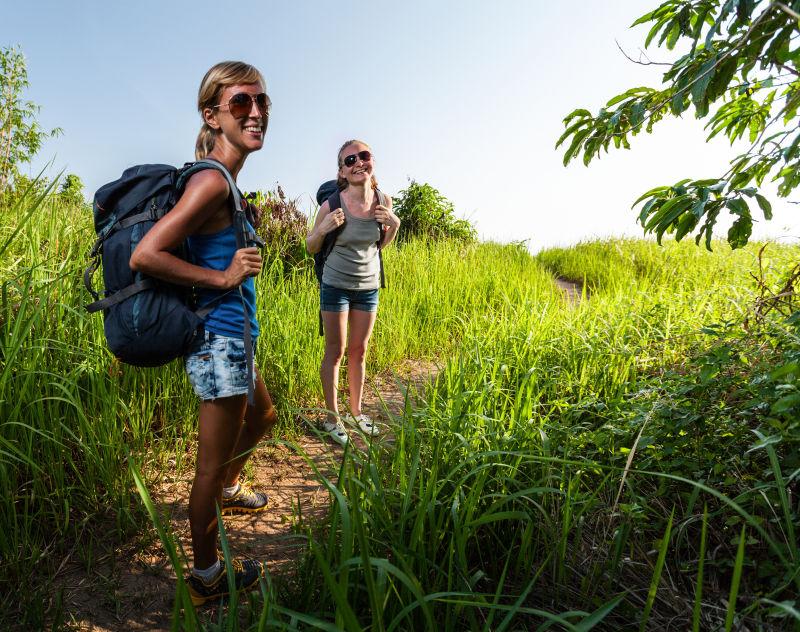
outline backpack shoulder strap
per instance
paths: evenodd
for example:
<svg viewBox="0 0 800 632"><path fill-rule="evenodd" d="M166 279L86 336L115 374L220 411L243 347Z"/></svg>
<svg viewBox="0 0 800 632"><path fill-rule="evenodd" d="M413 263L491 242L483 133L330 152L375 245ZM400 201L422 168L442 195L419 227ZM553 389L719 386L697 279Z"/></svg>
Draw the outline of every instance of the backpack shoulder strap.
<svg viewBox="0 0 800 632"><path fill-rule="evenodd" d="M385 238L386 231L384 226L379 223L379 237L377 242L380 274L380 286L382 289L386 287L384 267L382 253L382 245ZM377 188L375 190L379 204L386 206L387 196Z"/></svg>
<svg viewBox="0 0 800 632"><path fill-rule="evenodd" d="M337 189L327 200L329 205L329 209L331 212L337 208L341 207L341 192Z"/></svg>
<svg viewBox="0 0 800 632"><path fill-rule="evenodd" d="M378 199L378 203L388 208L388 196L377 188L375 190ZM379 224L380 228L380 236L378 242L378 246L380 247L385 239L386 229L385 225Z"/></svg>
<svg viewBox="0 0 800 632"><path fill-rule="evenodd" d="M336 240L344 227L344 223L334 230L325 235L321 252L324 260L329 256L335 244ZM330 213L341 206L341 197L340 192L338 189L327 199Z"/></svg>

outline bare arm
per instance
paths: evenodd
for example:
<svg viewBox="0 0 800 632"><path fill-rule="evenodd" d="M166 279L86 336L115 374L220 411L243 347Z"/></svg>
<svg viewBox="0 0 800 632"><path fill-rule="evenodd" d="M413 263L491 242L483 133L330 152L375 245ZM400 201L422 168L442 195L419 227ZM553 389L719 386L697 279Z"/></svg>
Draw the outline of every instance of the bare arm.
<svg viewBox="0 0 800 632"><path fill-rule="evenodd" d="M306 239L306 246L309 253L314 254L321 250L326 234L334 230L344 222L344 213L340 207L331 212L328 201L325 201L318 211L314 225Z"/></svg>
<svg viewBox="0 0 800 632"><path fill-rule="evenodd" d="M260 271L261 258L256 247L237 250L231 263L225 271L218 271L192 264L171 253L190 235L198 232L204 224L218 212L221 207L226 207L229 188L223 176L216 171L206 170L191 176L180 200L168 214L156 223L137 246L130 259L130 269L176 284L226 290L237 286L250 276L255 276Z"/></svg>

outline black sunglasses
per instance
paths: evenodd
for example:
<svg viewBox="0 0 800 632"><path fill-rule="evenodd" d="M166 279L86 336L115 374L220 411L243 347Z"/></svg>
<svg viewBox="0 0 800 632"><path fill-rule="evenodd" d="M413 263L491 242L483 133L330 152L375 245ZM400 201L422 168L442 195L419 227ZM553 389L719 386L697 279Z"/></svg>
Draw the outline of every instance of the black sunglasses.
<svg viewBox="0 0 800 632"><path fill-rule="evenodd" d="M350 154L344 157L342 162L345 167L351 167L356 164L359 159L365 162L369 161L372 156L371 152L367 150L363 150L355 154Z"/></svg>
<svg viewBox="0 0 800 632"><path fill-rule="evenodd" d="M228 100L227 104L221 104L211 107L218 108L227 105L232 116L236 119L248 117L252 109L253 102L255 102L258 109L262 117L268 118L271 107L271 101L266 93L261 93L254 95L243 92L235 94Z"/></svg>

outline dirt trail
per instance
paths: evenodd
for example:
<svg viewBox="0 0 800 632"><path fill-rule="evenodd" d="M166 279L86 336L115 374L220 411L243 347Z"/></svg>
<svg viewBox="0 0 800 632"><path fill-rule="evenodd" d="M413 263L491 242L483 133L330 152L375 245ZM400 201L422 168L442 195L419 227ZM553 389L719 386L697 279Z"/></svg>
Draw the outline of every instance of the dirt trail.
<svg viewBox="0 0 800 632"><path fill-rule="evenodd" d="M90 574L77 562L66 563L56 577L55 584L63 590L63 604L66 623L74 630L113 631L156 631L169 630L175 591L175 574L159 541L142 550L140 544L129 544L95 562ZM273 576L290 572L303 547L303 540L294 534L298 519L311 522L324 516L329 504L328 492L318 481L310 465L303 456L284 446L267 446L254 454L246 470L254 487L270 493L271 510L252 516L233 516L224 520L234 554L264 560ZM412 393L417 392L437 373L437 367L431 362L409 362L394 372L369 380L364 393L363 410L384 425L403 410L404 403L402 388L410 385ZM187 454L181 475L151 485L150 492L161 512L169 521L173 534L189 554L190 550L190 535L187 511L187 501L193 473L191 449ZM313 463L328 476L334 476L342 451L340 446L318 437L310 430L296 443ZM204 608L203 618L217 616L213 608ZM391 441L390 433L383 433L380 440Z"/></svg>
<svg viewBox="0 0 800 632"><path fill-rule="evenodd" d="M560 277L555 278L555 283L558 288L563 291L568 303L572 305L576 304L583 298L583 288L582 284Z"/></svg>

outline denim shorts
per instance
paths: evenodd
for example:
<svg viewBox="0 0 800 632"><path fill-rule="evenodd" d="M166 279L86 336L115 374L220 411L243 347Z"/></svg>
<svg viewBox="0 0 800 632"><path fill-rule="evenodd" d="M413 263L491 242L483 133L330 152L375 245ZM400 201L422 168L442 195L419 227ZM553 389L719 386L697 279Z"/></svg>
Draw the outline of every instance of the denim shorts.
<svg viewBox="0 0 800 632"><path fill-rule="evenodd" d="M199 336L197 341L185 357L185 366L188 377L197 395L204 400L210 400L237 395L247 394L248 388L248 373L244 343L242 339L228 337L206 331L203 336Z"/></svg>
<svg viewBox="0 0 800 632"><path fill-rule="evenodd" d="M378 308L378 289L366 290L350 290L337 288L323 283L321 286L320 295L321 311L326 312L343 312L351 310L370 312L376 312Z"/></svg>

